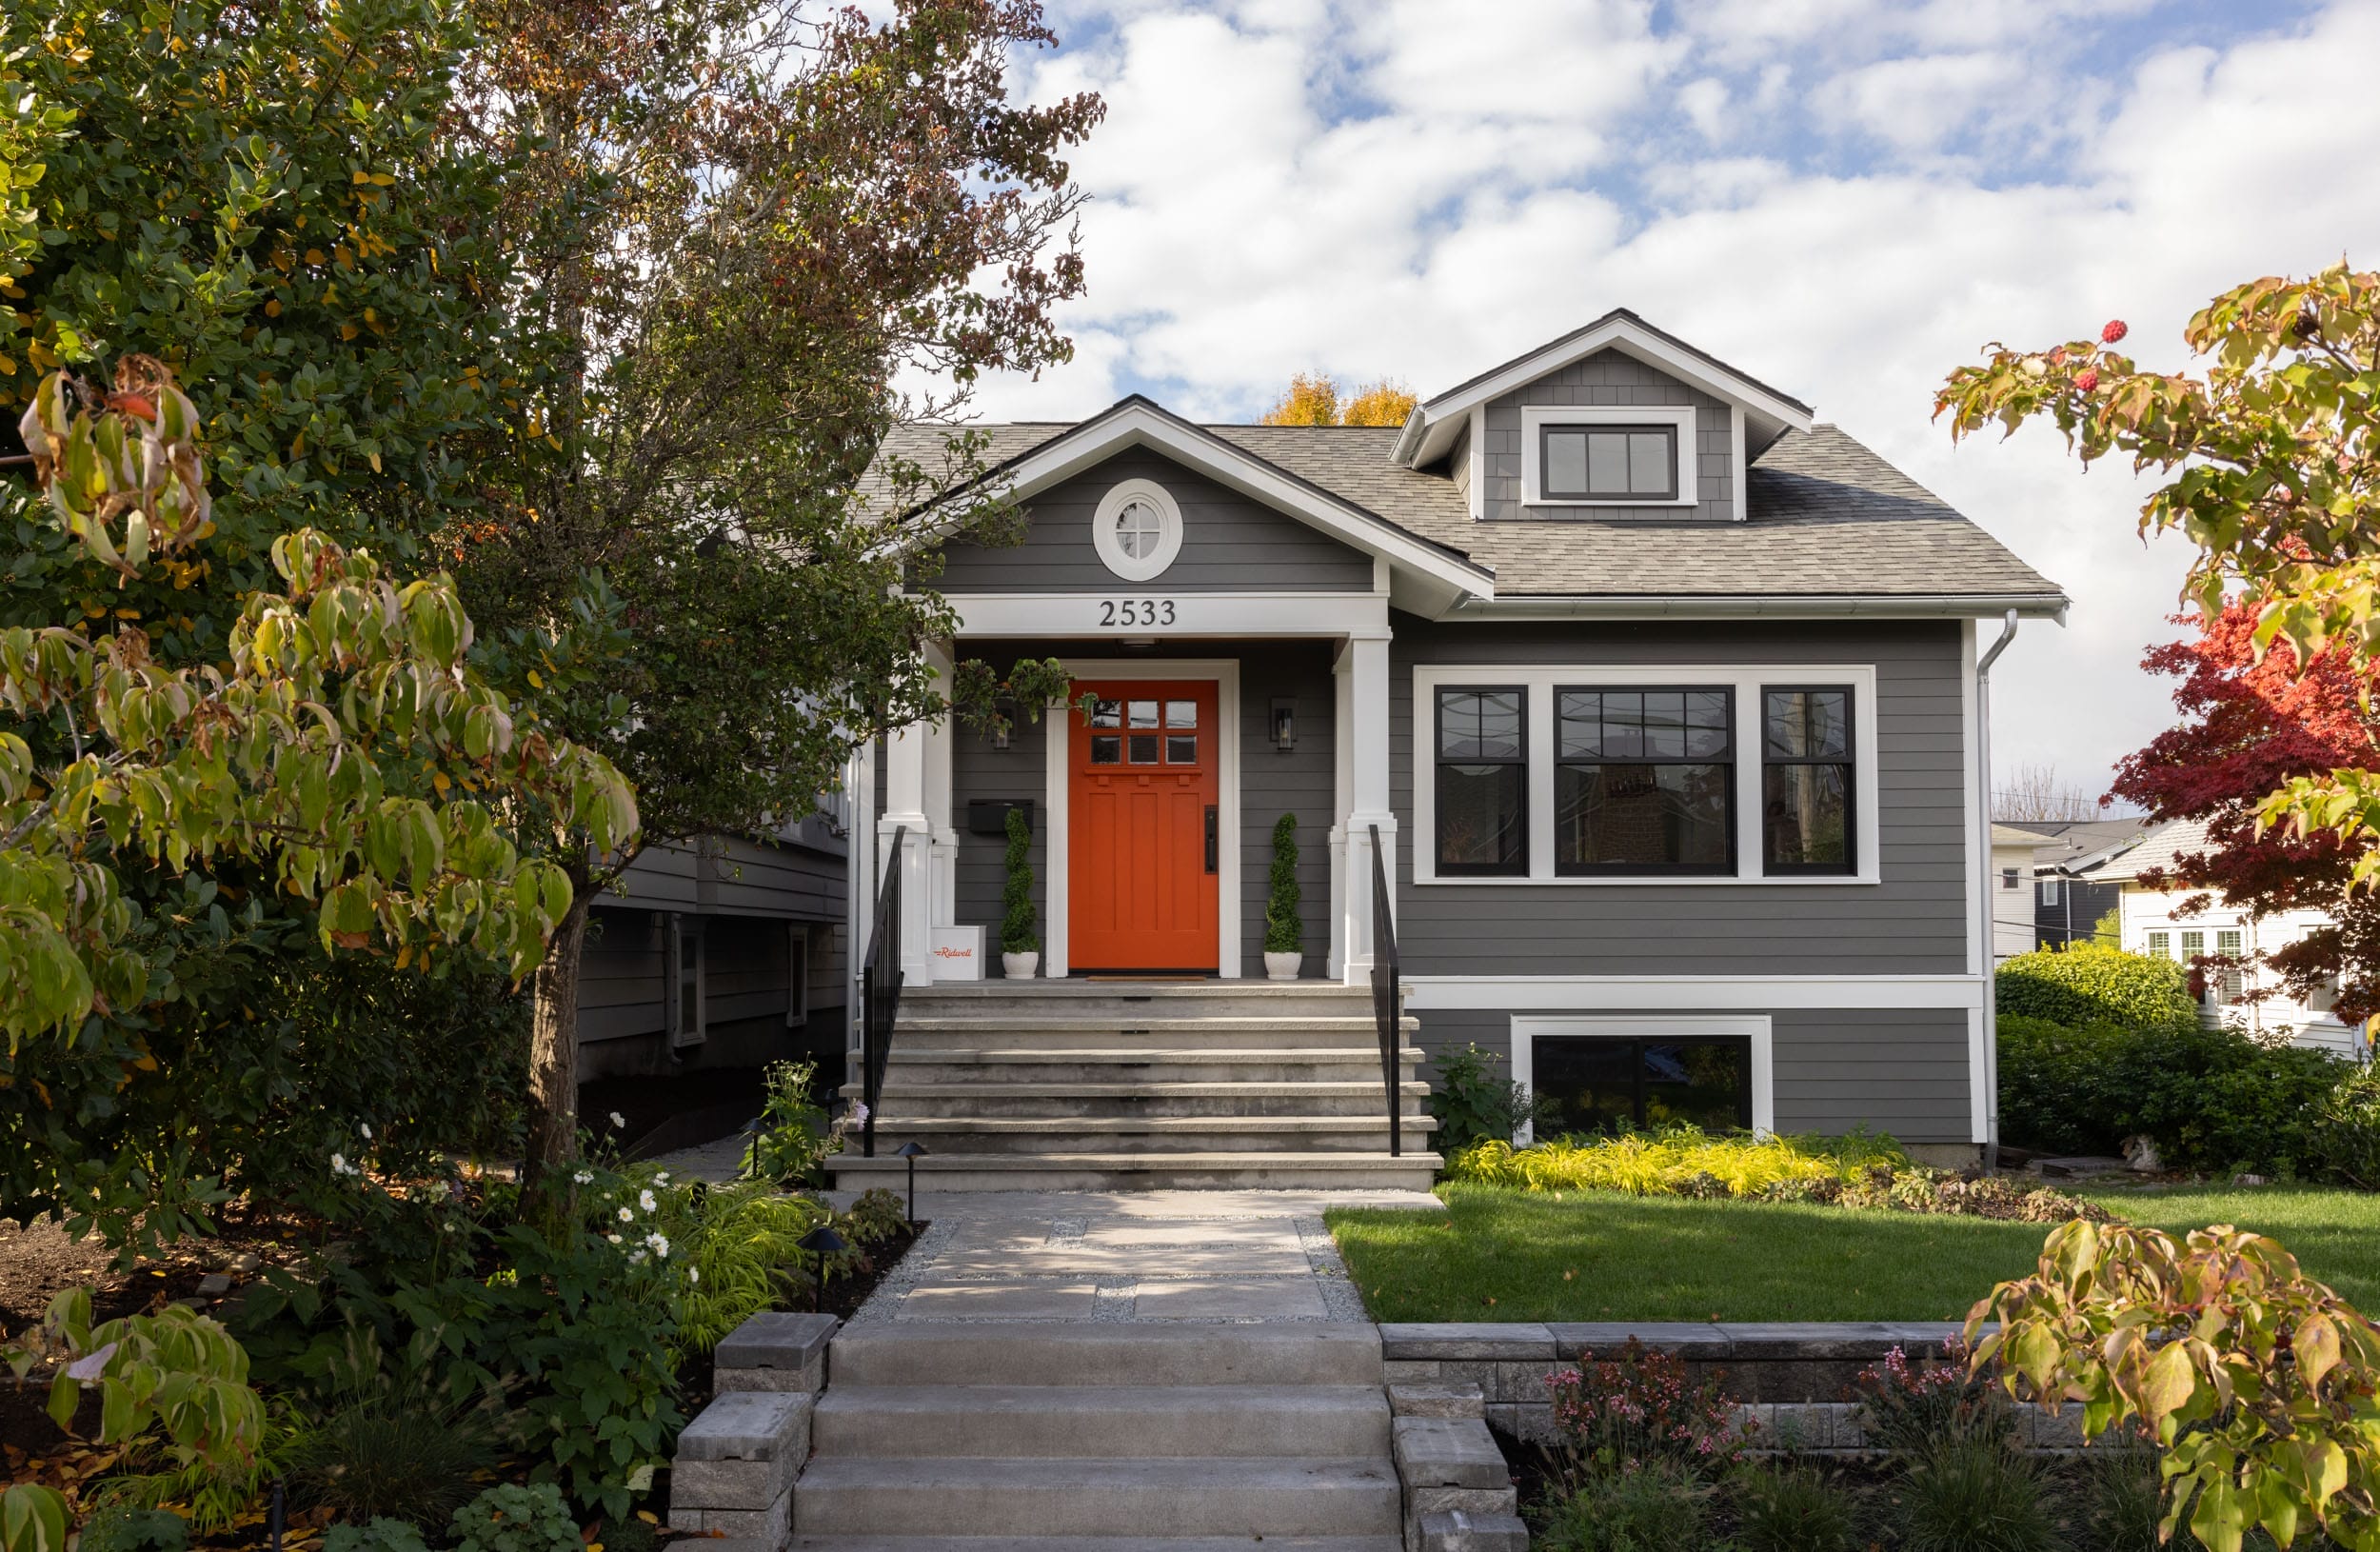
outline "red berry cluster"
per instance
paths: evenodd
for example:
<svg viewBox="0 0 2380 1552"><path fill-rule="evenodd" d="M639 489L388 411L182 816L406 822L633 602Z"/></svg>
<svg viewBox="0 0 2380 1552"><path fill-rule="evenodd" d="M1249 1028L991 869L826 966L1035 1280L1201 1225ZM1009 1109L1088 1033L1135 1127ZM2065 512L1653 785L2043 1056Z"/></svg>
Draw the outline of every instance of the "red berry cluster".
<svg viewBox="0 0 2380 1552"><path fill-rule="evenodd" d="M2104 326L2100 336L2104 344L2113 345L2125 338L2128 332L2128 326L2121 320L2112 320Z"/></svg>

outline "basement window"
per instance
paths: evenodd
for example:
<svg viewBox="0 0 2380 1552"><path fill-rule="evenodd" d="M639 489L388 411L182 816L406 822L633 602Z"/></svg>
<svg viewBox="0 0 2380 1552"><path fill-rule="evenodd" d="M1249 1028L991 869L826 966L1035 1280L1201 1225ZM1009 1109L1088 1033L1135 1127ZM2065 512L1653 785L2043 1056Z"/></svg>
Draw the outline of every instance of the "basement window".
<svg viewBox="0 0 2380 1552"><path fill-rule="evenodd" d="M1750 1039L1734 1037L1674 1038L1537 1037L1534 1043L1534 1091L1547 1110L1537 1135L1612 1133L1688 1123L1713 1133L1750 1128L1754 1125Z"/></svg>

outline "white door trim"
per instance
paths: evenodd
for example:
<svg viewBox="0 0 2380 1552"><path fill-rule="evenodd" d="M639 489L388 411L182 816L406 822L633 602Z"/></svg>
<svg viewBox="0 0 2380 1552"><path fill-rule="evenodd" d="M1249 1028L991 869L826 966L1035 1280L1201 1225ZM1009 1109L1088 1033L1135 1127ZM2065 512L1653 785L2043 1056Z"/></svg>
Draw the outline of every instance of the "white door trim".
<svg viewBox="0 0 2380 1552"><path fill-rule="evenodd" d="M1632 1015L1570 1015L1558 1017L1514 1017L1511 1022L1511 1077L1534 1088L1534 1040L1540 1036L1722 1038L1742 1038L1750 1041L1753 1126L1756 1135L1773 1135L1775 1128L1772 1019L1765 1015L1708 1016L1655 1016Z"/></svg>
<svg viewBox="0 0 2380 1552"><path fill-rule="evenodd" d="M1060 663L1074 678L1215 682L1218 689L1216 749L1220 764L1218 804L1218 974L1227 980L1241 975L1240 665L1237 659L1170 660L1064 657ZM1076 711L1066 706L1046 716L1044 810L1048 814L1044 950L1046 974L1054 978L1068 974L1069 827L1069 742Z"/></svg>

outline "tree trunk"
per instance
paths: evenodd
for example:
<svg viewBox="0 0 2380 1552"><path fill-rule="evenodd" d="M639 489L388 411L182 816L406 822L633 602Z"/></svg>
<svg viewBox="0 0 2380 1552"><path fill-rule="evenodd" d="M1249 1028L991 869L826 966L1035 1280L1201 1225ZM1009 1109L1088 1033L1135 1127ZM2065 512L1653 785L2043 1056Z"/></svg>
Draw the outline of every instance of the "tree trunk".
<svg viewBox="0 0 2380 1552"><path fill-rule="evenodd" d="M577 1161L578 1035L579 975L589 904L589 890L573 872L573 902L554 933L534 975L529 1126L523 1184L525 1200L551 1175L560 1175Z"/></svg>

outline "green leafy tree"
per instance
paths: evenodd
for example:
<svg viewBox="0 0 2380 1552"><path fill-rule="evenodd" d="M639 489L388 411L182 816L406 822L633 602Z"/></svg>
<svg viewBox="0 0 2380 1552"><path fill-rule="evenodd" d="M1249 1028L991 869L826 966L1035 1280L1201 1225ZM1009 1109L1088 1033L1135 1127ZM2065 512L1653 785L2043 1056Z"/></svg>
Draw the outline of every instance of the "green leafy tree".
<svg viewBox="0 0 2380 1552"><path fill-rule="evenodd" d="M1030 862L1031 832L1021 808L1009 808L1004 823L1006 838L1001 938L1002 951L1015 954L1039 953L1041 946L1033 891L1036 880Z"/></svg>
<svg viewBox="0 0 2380 1552"><path fill-rule="evenodd" d="M884 22L791 1L483 0L466 87L471 132L508 174L497 219L526 331L557 341L555 369L525 382L520 411L529 430L484 469L497 505L488 532L468 545L459 574L499 683L525 683L568 735L606 754L637 788L646 845L721 834L768 837L835 784L852 748L948 705L921 647L953 627L922 543L1000 528L1007 508L983 475L981 438L952 429L922 439L927 457L879 456L895 428L947 422L986 370L1035 371L1070 354L1052 309L1083 283L1070 227L1081 197L1061 158L1102 112L1089 95L1029 107L1009 98L1010 58L1054 42L1035 0L904 0ZM534 984L532 1170L549 1172L575 1151L578 971L587 905L635 859L632 846L564 848L573 905ZM551 622L614 588L626 628L574 684L557 686L545 657Z"/></svg>
<svg viewBox="0 0 2380 1552"><path fill-rule="evenodd" d="M127 621L96 634L67 625L0 629L0 704L23 732L0 726L0 974L15 990L0 1013L12 1066L26 1041L71 1039L91 1013L144 1005L149 995L145 960L125 945L135 918L116 877L120 860L177 870L222 856L257 866L279 892L311 903L322 948L393 950L398 968L471 949L526 975L570 905L567 877L549 861L522 855L489 799L550 814L556 826L615 846L634 835L636 807L625 783L601 756L550 737L465 666L471 626L444 575L395 587L367 552L349 553L309 528L275 542L273 558L286 590L252 594L230 633L226 667L169 668L154 661L147 634ZM209 518L194 407L157 362L128 357L106 392L62 371L49 375L20 425L49 512L97 561L128 578L195 550ZM184 1207L152 1180L123 1181L149 1199L117 1205L172 1224ZM38 758L27 731L60 754Z"/></svg>
<svg viewBox="0 0 2380 1552"><path fill-rule="evenodd" d="M2185 589L2211 628L2234 600L2256 611L2252 642L2258 654L2286 642L2302 674L2335 644L2361 665L2380 642L2380 274L2340 264L2304 280L2270 276L2224 292L2189 320L2183 342L2206 363L2203 376L2145 370L2115 348L2129 333L2121 320L2108 323L2096 337L2032 350L1993 345L1984 362L1954 370L1937 395L1936 415L1949 414L1954 438L1995 425L2010 433L2031 419L2050 419L2086 464L2115 454L2166 478L2142 506L2143 535L2175 531L2197 547ZM2380 771L2357 767L2292 777L2257 806L2259 822L2336 834L2359 849L2352 878L2362 885L2380 877Z"/></svg>
<svg viewBox="0 0 2380 1552"><path fill-rule="evenodd" d="M1276 953L1298 953L1302 948L1301 890L1296 873L1299 858L1295 814L1284 812L1278 820L1272 833L1272 852L1266 906L1264 950Z"/></svg>

